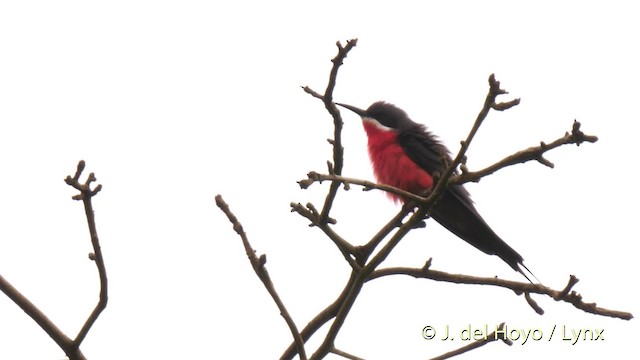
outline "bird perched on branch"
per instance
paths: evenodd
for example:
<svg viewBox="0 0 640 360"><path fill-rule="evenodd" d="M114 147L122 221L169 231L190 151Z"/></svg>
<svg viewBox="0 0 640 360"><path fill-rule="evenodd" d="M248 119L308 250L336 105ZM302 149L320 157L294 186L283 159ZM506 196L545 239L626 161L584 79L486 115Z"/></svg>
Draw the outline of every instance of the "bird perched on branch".
<svg viewBox="0 0 640 360"><path fill-rule="evenodd" d="M435 184L434 177L452 162L450 151L423 125L412 121L404 111L394 105L384 102L375 102L366 111L350 105L336 103L340 106L352 111L360 116L368 139L368 150L375 176L379 182L419 195L431 189ZM514 269L531 281L523 269L532 274L523 263L523 257L507 244L493 231L476 210L468 192L462 185L450 185L442 194L430 211L430 216L444 227L460 238L487 254L498 256ZM397 195L388 193L394 201L405 201Z"/></svg>

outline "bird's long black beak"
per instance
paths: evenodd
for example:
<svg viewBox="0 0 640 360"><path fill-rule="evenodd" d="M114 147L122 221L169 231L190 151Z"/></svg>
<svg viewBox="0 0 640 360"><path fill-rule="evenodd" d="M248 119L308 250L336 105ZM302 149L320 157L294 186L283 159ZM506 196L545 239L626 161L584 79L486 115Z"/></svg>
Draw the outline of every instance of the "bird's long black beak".
<svg viewBox="0 0 640 360"><path fill-rule="evenodd" d="M337 105L345 108L353 112L362 117L364 117L366 112L363 110L354 106L349 105L340 103L334 103Z"/></svg>

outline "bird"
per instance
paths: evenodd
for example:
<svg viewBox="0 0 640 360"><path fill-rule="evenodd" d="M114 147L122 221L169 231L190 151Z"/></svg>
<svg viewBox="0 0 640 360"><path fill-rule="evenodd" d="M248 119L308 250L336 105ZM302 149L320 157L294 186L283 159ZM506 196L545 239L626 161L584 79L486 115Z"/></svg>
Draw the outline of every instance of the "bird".
<svg viewBox="0 0 640 360"><path fill-rule="evenodd" d="M390 103L378 101L365 110L343 103L335 104L355 113L361 117L363 126L368 138L368 151L374 174L378 182L418 195L424 194L435 186L435 179L452 161L451 154L445 145L425 125L412 121L405 111ZM512 268L533 283L524 270L536 278L523 263L523 257L497 235L486 222L476 209L468 191L461 184L448 186L430 210L429 216L458 237L487 254L496 255ZM393 201L406 203L407 200L393 193L387 193Z"/></svg>

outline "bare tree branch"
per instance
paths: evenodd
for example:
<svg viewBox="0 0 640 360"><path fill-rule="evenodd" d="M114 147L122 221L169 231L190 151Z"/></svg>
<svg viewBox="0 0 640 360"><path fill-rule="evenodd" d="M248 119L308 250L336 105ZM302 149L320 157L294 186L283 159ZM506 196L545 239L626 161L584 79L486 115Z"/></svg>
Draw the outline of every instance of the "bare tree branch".
<svg viewBox="0 0 640 360"><path fill-rule="evenodd" d="M471 172L466 168L466 153L477 131L491 110L503 111L519 104L519 98L503 102L495 102L499 95L507 94L493 74L488 78L489 90L484 103L470 131L455 157L445 165L443 173L434 175L434 186L429 192L422 194L412 194L390 186L342 176L344 150L341 139L342 121L339 111L333 103L333 93L339 68L351 48L356 45L356 40L350 40L345 47L338 43L338 53L334 59L327 87L323 95L307 87L303 88L305 92L322 101L334 120L334 138L328 140L333 147L333 162L328 162L328 174L321 174L313 171L297 183L304 189L316 182L331 181L322 210L318 211L312 204L291 203L291 210L311 221L311 226L317 226L334 242L352 269L350 277L338 297L306 325L300 334L300 342L305 342L321 327L333 319L325 338L310 359L322 359L329 353L335 353L348 358L358 358L335 348L335 340L364 284L378 277L395 274L402 274L442 281L500 286L524 295L525 300L536 311L542 315L543 311L531 297L531 293L547 294L557 300L571 303L578 308L601 315L631 318L631 314L604 309L583 302L580 295L570 290L578 280L573 276L564 291L553 290L538 284L521 283L493 278L480 278L464 275L455 275L430 270L430 259L422 269L396 268L376 270L409 231L423 226L431 207L448 186L478 180L505 167L534 160L549 166L553 165L543 157L544 153L561 145L597 141L597 137L583 134L578 121L574 122L572 132L549 144L544 143L513 154L482 170ZM341 184L348 191L351 184L363 186L364 190L377 189L392 193L408 200L403 209L386 224L363 246L354 246L334 231L331 225L337 222L328 216ZM297 338L283 354L281 359L292 359L300 346ZM477 343L444 355L451 356L485 345Z"/></svg>
<svg viewBox="0 0 640 360"><path fill-rule="evenodd" d="M321 312L305 326L301 333L302 337L306 341L322 326L336 316L350 294L352 293L352 288L356 283L357 277L361 275L362 269L356 267L352 267L352 272L343 290L336 300ZM359 265L364 266L371 253L378 244L394 229L402 225L401 220L410 212L410 207L405 207L390 221L365 245L356 250L356 258ZM280 359L292 359L295 355L295 344L291 344L283 354ZM412 228L410 224L407 228Z"/></svg>
<svg viewBox="0 0 640 360"><path fill-rule="evenodd" d="M65 353L70 360L82 360L86 359L79 347L101 313L106 307L108 299L108 293L106 269L99 242L91 199L103 188L100 184L91 189L92 184L96 179L94 173L90 173L85 183L80 183L79 179L85 167L85 163L82 159L78 164L74 176L67 176L64 182L81 192L71 198L75 200L83 200L93 251L89 256L90 260L94 261L98 269L100 284L100 293L98 303L81 328L75 339L71 339L66 335L41 311L5 279L0 275L0 289L42 328L58 345Z"/></svg>
<svg viewBox="0 0 640 360"><path fill-rule="evenodd" d="M574 144L579 145L584 142L594 143L599 139L595 136L585 135L580 129L581 124L574 120L571 133L567 133L563 136L548 144L541 142L539 146L531 147L508 156L492 165L489 166L484 169L474 172L467 171L465 167L462 167L462 174L455 176L450 180L450 184L461 184L472 181L477 182L482 178L508 166L535 160L546 166L553 168L553 163L544 158L543 154L548 151L567 144Z"/></svg>
<svg viewBox="0 0 640 360"><path fill-rule="evenodd" d="M4 293L42 328L70 358L73 353L73 340L67 336L38 308L26 297L8 282L5 278L0 275L0 290ZM76 355L81 355L78 350Z"/></svg>
<svg viewBox="0 0 640 360"><path fill-rule="evenodd" d="M528 297L527 302L536 312L540 314L542 310L528 295L533 293L546 295L557 301L563 301L571 304L575 307L589 313L604 316L618 318L625 320L629 320L633 318L632 314L628 312L607 309L599 307L594 303L586 303L582 300L582 296L571 289L579 280L572 274L566 287L562 290L555 290L540 284L535 284L506 280L495 277L480 277L458 274L452 274L440 271L433 270L426 266L420 269L416 268L396 267L376 270L369 276L368 281L384 276L395 275L406 275L414 277L459 284L487 285L500 287L512 290L518 295L525 294L525 298Z"/></svg>
<svg viewBox="0 0 640 360"><path fill-rule="evenodd" d="M305 342L310 339L310 337L326 323L335 317L341 305L349 292L350 286L353 282L357 273L354 269L352 271L346 285L336 300L315 316L304 328L301 332L301 336ZM296 353L296 347L294 342L285 351L281 357L280 360L292 359Z"/></svg>
<svg viewBox="0 0 640 360"><path fill-rule="evenodd" d="M365 266L357 272L354 281L348 283L351 287L346 294L342 305L336 314L334 321L323 343L310 359L322 358L334 348L335 338L363 285L362 280L363 276L376 274L375 268L381 263L408 231L418 226L427 213L429 208L447 186L477 180L504 167L519 163L536 160L544 164L551 164L541 155L547 151L562 145L567 144L597 141L597 137L586 135L580 131L580 124L575 121L571 134L567 134L552 143L530 148L512 155L493 165L476 173L469 172L464 165L468 148L477 131L491 109L501 111L508 109L519 104L519 99L497 103L496 99L498 95L507 94L505 90L501 89L500 84L493 74L489 77L490 88L483 107L476 119L466 139L461 142L461 148L437 182L430 194L426 197L418 196L390 186L342 176L331 171L327 175L310 172L307 179L299 181L300 188L306 188L315 182L332 181L332 185L343 184L348 191L349 184L355 184L363 186L365 190L378 189L396 194L414 201L418 205L418 209L406 223L401 223L406 213L401 212L381 230L380 234L372 239L367 246L359 248L361 252L356 256L359 264ZM601 309L596 309L589 304L582 304L577 301L578 297L572 293L565 296L563 300L571 302L575 306L591 312L595 311L602 313ZM367 264L367 260L382 239L398 226L401 226L396 233ZM531 297L529 291L522 291L529 305L539 313L544 312ZM463 174L458 174L456 169L460 166ZM522 283L523 287L536 285ZM426 267L424 271L431 271Z"/></svg>
<svg viewBox="0 0 640 360"><path fill-rule="evenodd" d="M320 346L310 359L323 359L334 346L335 339L342 326L343 326L347 316L351 309L364 284L368 275L385 259L400 241L411 229L415 228L414 223L422 221L432 203L420 207L397 231L376 255L372 258L368 264L359 271L336 316L324 340Z"/></svg>
<svg viewBox="0 0 640 360"><path fill-rule="evenodd" d="M301 360L307 359L304 347L304 343L295 323L278 294L265 266L266 262L266 255L257 256L255 251L250 244L242 225L237 218L231 211L228 205L223 199L220 194L215 197L216 204L227 217L233 226L234 231L239 235L244 245L245 251L256 274L260 279L275 302L281 314L288 326L291 332L297 347L297 350Z"/></svg>

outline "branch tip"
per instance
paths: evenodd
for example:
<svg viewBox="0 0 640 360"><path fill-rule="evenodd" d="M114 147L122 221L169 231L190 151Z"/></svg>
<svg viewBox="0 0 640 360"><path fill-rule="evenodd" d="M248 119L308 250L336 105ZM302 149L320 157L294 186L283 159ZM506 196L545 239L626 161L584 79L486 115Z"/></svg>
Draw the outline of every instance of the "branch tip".
<svg viewBox="0 0 640 360"><path fill-rule="evenodd" d="M430 257L425 263L422 268L422 271L428 271L432 264L432 257Z"/></svg>
<svg viewBox="0 0 640 360"><path fill-rule="evenodd" d="M96 185L95 189L91 189L91 183L97 180L95 175L92 171L88 176L87 179L84 183L80 183L79 180L82 172L85 168L85 164L84 160L79 160L76 171L73 177L69 176L65 177L64 181L68 185L80 191L80 194L72 196L72 200L79 200L88 201L99 192L102 188L101 184Z"/></svg>
<svg viewBox="0 0 640 360"><path fill-rule="evenodd" d="M553 298L557 301L559 301L565 299L571 290L579 281L579 280L576 276L572 275L571 274L568 282L564 289L558 294Z"/></svg>
<svg viewBox="0 0 640 360"><path fill-rule="evenodd" d="M262 254L259 258L259 265L260 267L264 267L267 261L267 259L266 254Z"/></svg>
<svg viewBox="0 0 640 360"><path fill-rule="evenodd" d="M502 111L510 109L512 107L516 106L520 104L520 100L521 99L517 98L507 102L494 103L491 108L497 111ZM504 95L508 92L503 92Z"/></svg>
<svg viewBox="0 0 640 360"><path fill-rule="evenodd" d="M333 175L334 173L335 175L335 169L333 163L331 161L327 161L327 163L328 173Z"/></svg>
<svg viewBox="0 0 640 360"><path fill-rule="evenodd" d="M544 310L532 299L529 292L524 292L524 295L527 302L533 309L537 314L542 315L544 314Z"/></svg>
<svg viewBox="0 0 640 360"><path fill-rule="evenodd" d="M80 160L78 163L75 175L74 174L73 180L76 181L78 180L85 167L86 164L84 160Z"/></svg>
<svg viewBox="0 0 640 360"><path fill-rule="evenodd" d="M548 167L553 169L554 168L554 164L550 161L545 158L543 157L545 156L540 155L536 160L540 163Z"/></svg>

